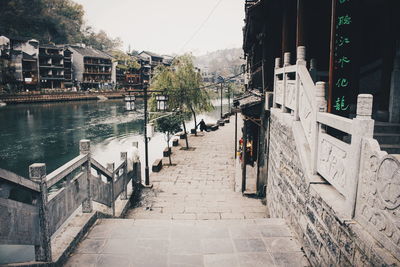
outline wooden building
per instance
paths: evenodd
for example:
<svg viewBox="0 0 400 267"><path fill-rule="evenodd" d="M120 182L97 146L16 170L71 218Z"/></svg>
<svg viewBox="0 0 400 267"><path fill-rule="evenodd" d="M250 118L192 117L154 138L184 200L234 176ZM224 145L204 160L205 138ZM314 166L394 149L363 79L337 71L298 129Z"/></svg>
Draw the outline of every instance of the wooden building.
<svg viewBox="0 0 400 267"><path fill-rule="evenodd" d="M39 68L40 74L41 88L48 89L58 88L62 89L65 88L72 87L72 61L71 63L72 52L68 49L63 46L58 46L50 44L46 45L39 45Z"/></svg>
<svg viewBox="0 0 400 267"><path fill-rule="evenodd" d="M315 80L328 82L328 108L329 112L347 117L354 116L356 107L356 96L360 93L371 93L374 97L374 118L380 121L400 122L400 114L399 105L390 101L395 99L399 103L400 87L397 75L399 63L400 19L397 13L400 9L400 2L395 0L383 0L379 1L365 0L264 0L254 1L246 0L246 24L244 28L244 42L243 46L251 76L250 86L262 90L272 91L275 58L283 58L286 51L291 53L290 61L293 63L296 57L296 47L305 45L308 59L314 63L309 68L313 71Z"/></svg>
<svg viewBox="0 0 400 267"><path fill-rule="evenodd" d="M140 57L133 55L129 55L131 62L127 62L124 60L119 60L117 61L116 72L116 78L117 86L118 88L133 89L137 89L141 88L141 68L142 62ZM138 64L133 64L133 62L137 63Z"/></svg>
<svg viewBox="0 0 400 267"><path fill-rule="evenodd" d="M78 88L82 90L95 89L113 89L116 82L116 65L113 61L113 58L107 54L91 47L87 47L84 45L72 45L67 47L72 53L72 57L73 79Z"/></svg>
<svg viewBox="0 0 400 267"><path fill-rule="evenodd" d="M4 73L8 72L13 77L6 82L15 89L12 90L32 90L36 89L39 83L38 60L39 48L39 44L38 40L21 37L10 37L0 36L2 40L2 46L1 57L3 69L2 72Z"/></svg>
<svg viewBox="0 0 400 267"><path fill-rule="evenodd" d="M357 94L373 94L373 116L376 125L374 136L380 143L381 148L389 153L400 153L400 134L398 125L400 118L400 18L397 14L400 9L400 1L392 0L371 1L355 0L246 0L245 5L245 19L243 48L247 61L248 83L247 88L249 92L255 90L264 95L266 109L260 109L260 116L245 117L244 140L258 140L252 143L253 150L261 154L268 152L268 103L272 103L270 92L274 91L275 69L287 65L296 65L296 59L304 55L295 55L299 47L305 47L307 68L315 82L324 81L327 85L325 94L328 112L348 118L354 118L357 106ZM257 167L257 191L261 192L265 183L267 160L262 162L264 157L260 156L255 163ZM329 133L343 140L350 137L328 128ZM288 79L294 80L297 78L289 75ZM240 111L245 114L246 110Z"/></svg>

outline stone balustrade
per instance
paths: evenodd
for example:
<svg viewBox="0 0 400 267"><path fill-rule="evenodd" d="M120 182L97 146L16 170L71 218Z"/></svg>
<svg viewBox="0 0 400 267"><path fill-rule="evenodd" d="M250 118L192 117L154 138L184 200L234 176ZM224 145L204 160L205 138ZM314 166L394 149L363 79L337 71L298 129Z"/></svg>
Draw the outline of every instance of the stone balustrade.
<svg viewBox="0 0 400 267"><path fill-rule="evenodd" d="M286 53L283 67L280 60L276 58L274 85L273 107L271 111L269 168L268 172L267 201L271 216L284 217L288 220L300 237L301 242L312 265L320 266L339 265L348 265L397 266L400 261L400 230L398 222L400 221L400 160L399 155L390 155L380 150L379 143L373 137L374 121L371 117L373 100L371 95L362 94L358 95L356 115L354 120L327 113L325 82L315 82L306 66L304 47L298 47L296 65L290 65L290 54ZM312 69L317 69L313 61Z"/></svg>
<svg viewBox="0 0 400 267"><path fill-rule="evenodd" d="M373 134L374 122L371 118L372 108L372 95L358 95L357 116L353 120L327 113L327 103L325 93L325 82L314 82L307 68L305 58L306 52L304 47L298 47L296 65L290 65L291 53L285 53L284 65L280 68L280 59L276 59L275 74L274 107L279 107L282 112L291 113L295 121L300 121L311 152L311 174L318 174L331 184L346 200L346 218L353 218L354 214L359 171L361 142L363 138L371 138ZM327 133L328 127L342 132L352 137L349 144Z"/></svg>
<svg viewBox="0 0 400 267"><path fill-rule="evenodd" d="M105 167L92 158L90 151L90 140L81 140L79 144L80 155L65 164L49 174L46 173L46 165L42 163L36 163L29 166L29 180L6 170L0 169L0 223L1 227L0 234L0 244L7 245L35 245L35 257L36 261L52 262L53 258L51 244L52 236L79 208L84 213L99 212L93 209L93 201L108 206L108 216L115 216L115 203L119 196L124 201L128 198L128 185L131 180L134 187L134 180L140 171L140 164L134 163L133 169L128 174L128 163L127 152L121 152L121 157L118 164L110 163Z"/></svg>

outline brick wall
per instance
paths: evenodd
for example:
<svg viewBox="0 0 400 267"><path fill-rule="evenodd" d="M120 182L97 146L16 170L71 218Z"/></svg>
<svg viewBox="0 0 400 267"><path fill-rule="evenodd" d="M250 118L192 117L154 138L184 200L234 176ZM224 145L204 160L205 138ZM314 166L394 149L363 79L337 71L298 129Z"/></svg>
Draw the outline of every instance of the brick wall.
<svg viewBox="0 0 400 267"><path fill-rule="evenodd" d="M355 221L343 221L335 212L329 204L335 196L335 191L329 184L323 183L310 184L310 180L305 173L301 163L293 134L293 123L292 118L285 118L290 114L283 114L274 109L271 114L269 159L267 193L267 204L271 217L285 218L288 223L297 235L310 262L314 266L400 266L398 261L383 248Z"/></svg>

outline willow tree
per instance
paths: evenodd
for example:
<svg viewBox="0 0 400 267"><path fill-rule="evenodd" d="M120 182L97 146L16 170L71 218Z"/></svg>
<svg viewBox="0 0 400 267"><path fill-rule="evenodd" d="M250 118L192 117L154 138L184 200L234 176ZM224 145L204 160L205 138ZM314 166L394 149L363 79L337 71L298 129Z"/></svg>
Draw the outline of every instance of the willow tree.
<svg viewBox="0 0 400 267"><path fill-rule="evenodd" d="M161 92L169 97L168 106L171 111L179 111L179 113L175 113L170 115L171 116L176 117L180 119L183 125L184 131L186 134L185 118L188 118L187 114L180 109L181 108L177 103L177 102L174 98L176 94L174 90L176 82L176 75L173 68L169 66L159 65L155 70L150 89ZM150 100L150 106L151 110L155 111L157 105L155 97L158 93L155 93ZM189 146L187 135L185 139L186 141L186 147L188 150ZM152 117L155 119L157 116Z"/></svg>
<svg viewBox="0 0 400 267"><path fill-rule="evenodd" d="M202 89L202 78L199 72L195 67L193 63L193 56L186 54L175 59L172 66L174 70L174 87L171 88L170 93L171 105L175 105L185 112L189 112L192 114L196 130L197 122L196 113L205 111L209 111L213 108L211 104L210 98L206 90Z"/></svg>
<svg viewBox="0 0 400 267"><path fill-rule="evenodd" d="M202 81L200 73L198 72L193 63L193 57L188 54L175 58L171 66L161 66L157 67L152 81L151 90L163 91L169 97L168 104L170 110L179 110L182 120L182 124L186 137L186 148L189 149L185 120L188 114L192 114L196 129L197 122L196 113L204 111L208 111L212 109L210 98L206 90L201 89ZM155 106L154 99L153 97L153 106Z"/></svg>

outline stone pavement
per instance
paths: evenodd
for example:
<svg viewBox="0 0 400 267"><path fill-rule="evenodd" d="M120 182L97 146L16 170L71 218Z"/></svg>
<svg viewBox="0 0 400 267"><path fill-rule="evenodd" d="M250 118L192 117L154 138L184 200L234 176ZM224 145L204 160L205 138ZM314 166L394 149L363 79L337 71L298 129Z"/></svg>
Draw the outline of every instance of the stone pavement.
<svg viewBox="0 0 400 267"><path fill-rule="evenodd" d="M150 174L150 179L154 189L145 191L141 206L133 210L128 214L128 218L143 219L232 219L266 218L267 214L266 206L258 199L243 197L241 193L234 191L235 174L234 157L234 117L231 117L231 122L213 132L200 133L197 137L190 135L189 140L189 147L195 147L194 151L180 150L181 146L185 146L185 140L180 140L180 146L173 149L172 162L175 166L165 166L168 162L168 158L163 158L164 167L160 172ZM237 126L240 133L242 124Z"/></svg>
<svg viewBox="0 0 400 267"><path fill-rule="evenodd" d="M150 179L154 188L144 190L139 206L129 212L126 219L104 219L97 222L69 260L66 266L205 266L308 266L308 263L291 231L282 219L267 218L267 209L259 199L245 197L240 193L234 193L234 123L231 122L217 131L205 133L200 136L190 138L190 146L196 149L192 151L180 150L180 147L174 148L172 158L176 166L164 166L161 172L151 174ZM180 144L184 146L184 140L180 140ZM163 162L167 163L168 159L164 157Z"/></svg>
<svg viewBox="0 0 400 267"><path fill-rule="evenodd" d="M152 267L175 266L187 267L191 266L226 267L244 266L248 267L259 266L307 266L308 262L301 251L300 247L283 220L279 219L210 220L189 220L103 219L91 230L88 236L79 246L65 266L69 267L76 266L132 267L141 266Z"/></svg>

